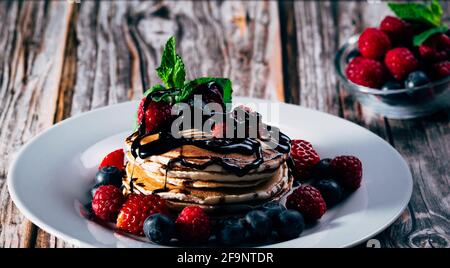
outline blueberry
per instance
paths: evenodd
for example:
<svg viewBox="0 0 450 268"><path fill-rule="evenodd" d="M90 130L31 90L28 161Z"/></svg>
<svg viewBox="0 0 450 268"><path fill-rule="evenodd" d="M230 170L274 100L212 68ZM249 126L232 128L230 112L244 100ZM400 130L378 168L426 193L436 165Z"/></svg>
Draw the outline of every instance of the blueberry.
<svg viewBox="0 0 450 268"><path fill-rule="evenodd" d="M118 187L120 187L122 183L122 175L123 177L122 171L117 168L118 167L110 166L105 166L97 172L96 177L96 183L100 185L114 185Z"/></svg>
<svg viewBox="0 0 450 268"><path fill-rule="evenodd" d="M169 242L172 238L174 234L175 230L175 225L173 221L168 217L159 213L157 213L150 216L145 220L143 228L145 236L153 242L163 244Z"/></svg>
<svg viewBox="0 0 450 268"><path fill-rule="evenodd" d="M381 97L385 103L392 105L398 105L402 104L406 102L407 103L409 99L409 96L405 93L396 93L395 90L401 89L405 88L404 85L396 80L390 80L384 84L381 89L382 91L391 92L390 94L386 95L382 95Z"/></svg>
<svg viewBox="0 0 450 268"><path fill-rule="evenodd" d="M331 167L331 160L333 159L327 158L323 158L325 159L321 159L312 169L311 174L312 172L312 177L317 179L321 179L333 177L333 170Z"/></svg>
<svg viewBox="0 0 450 268"><path fill-rule="evenodd" d="M270 219L274 219L283 211L287 209L281 204L277 202L272 202L274 201L266 203L265 203L262 208L264 212L268 215Z"/></svg>
<svg viewBox="0 0 450 268"><path fill-rule="evenodd" d="M231 219L223 222L219 227L216 234L216 237L219 243L226 245L232 246L233 245L237 245L243 242L245 238L246 232L246 230L242 221L238 219Z"/></svg>
<svg viewBox="0 0 450 268"><path fill-rule="evenodd" d="M245 219L245 223L248 231L249 231L250 237L256 239L261 240L265 238L270 237L269 236L271 232L272 223L268 215L262 211L260 210L254 210L247 213L244 219Z"/></svg>
<svg viewBox="0 0 450 268"><path fill-rule="evenodd" d="M329 179L325 179L319 181L314 184L314 187L318 189L322 195L326 203L327 207L331 207L335 205L342 199L343 191L343 190L339 183L338 184L335 180Z"/></svg>
<svg viewBox="0 0 450 268"><path fill-rule="evenodd" d="M355 58L361 56L360 52L356 49L355 49L350 52L349 53L346 57L346 63L348 63Z"/></svg>
<svg viewBox="0 0 450 268"><path fill-rule="evenodd" d="M386 91L400 89L404 88L404 87L401 83L396 80L390 80L384 84L381 89L381 90Z"/></svg>
<svg viewBox="0 0 450 268"><path fill-rule="evenodd" d="M430 79L428 77L424 72L420 71L416 71L409 74L405 81L405 87L409 89L416 87L423 86L429 83L430 83Z"/></svg>
<svg viewBox="0 0 450 268"><path fill-rule="evenodd" d="M91 218L95 216L92 206L92 202L90 202L86 203L83 207L85 209L81 210L81 214L87 218Z"/></svg>
<svg viewBox="0 0 450 268"><path fill-rule="evenodd" d="M92 199L94 197L95 193L100 186L102 186L101 184L98 184L94 185L90 191Z"/></svg>
<svg viewBox="0 0 450 268"><path fill-rule="evenodd" d="M305 227L305 222L303 217L298 211L289 209L282 212L279 215L276 222L276 229L279 236L284 239L288 239L297 238L301 234Z"/></svg>

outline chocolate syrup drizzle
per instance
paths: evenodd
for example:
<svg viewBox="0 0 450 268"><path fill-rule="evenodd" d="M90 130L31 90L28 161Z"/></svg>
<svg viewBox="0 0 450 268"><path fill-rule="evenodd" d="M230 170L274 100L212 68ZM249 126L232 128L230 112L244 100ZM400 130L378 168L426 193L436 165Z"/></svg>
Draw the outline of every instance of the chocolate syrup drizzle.
<svg viewBox="0 0 450 268"><path fill-rule="evenodd" d="M243 166L238 165L226 158L216 157L210 156L208 161L202 164L197 164L190 162L181 154L180 156L170 160L166 167L166 176L164 188L156 191L166 191L167 175L168 171L176 162L186 167L203 170L209 166L215 164L222 166L225 170L229 171L239 176L244 176L252 170L257 168L264 162L262 151L261 141L255 138L248 137L242 138L191 138L184 137L176 138L172 136L169 129L164 128L157 133L146 133L145 114L144 112L138 129L133 135L137 135L131 146L131 152L134 158L139 157L142 159L155 155L159 155L180 147L184 145L191 145L214 152L226 154L233 153L237 153L245 155L254 155L255 159L251 162ZM274 149L283 154L290 152L290 138L272 126L267 126L267 130L270 132L277 130L279 134L279 141ZM152 99L161 97L166 91L157 91L147 95L143 105L143 110L146 110ZM158 134L158 139L145 144L141 144L142 139L150 135L154 135ZM178 89L168 89L172 92L176 92ZM235 124L243 123L235 121ZM248 121L248 116L244 119Z"/></svg>

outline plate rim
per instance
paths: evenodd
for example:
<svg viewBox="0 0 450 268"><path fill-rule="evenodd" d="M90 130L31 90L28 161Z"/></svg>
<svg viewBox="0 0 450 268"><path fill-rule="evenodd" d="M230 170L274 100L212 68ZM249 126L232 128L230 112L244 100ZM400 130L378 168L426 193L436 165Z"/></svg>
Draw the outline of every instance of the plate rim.
<svg viewBox="0 0 450 268"><path fill-rule="evenodd" d="M121 106L127 106L133 103L137 104L139 100L132 100L97 108L75 115L63 120L40 132L24 144L21 147L14 156L8 168L8 173L6 181L8 190L11 198L15 205L23 215L39 228L47 232L76 246L85 247L100 247L102 246L87 243L72 236L59 231L47 224L25 206L17 194L14 180L13 171L17 169L20 157L28 148L48 132L55 128L60 127L66 124L70 124L74 120L89 116L94 113L109 109L116 109ZM369 239L384 231L395 222L407 207L410 201L413 192L414 182L410 168L404 157L388 142L370 130L350 121L338 116L321 111L299 105L281 102L282 101L247 97L235 97L233 102L262 102L260 101L275 103L288 106L292 108L305 110L325 116L331 117L352 125L370 134L383 143L400 159L407 171L408 183L405 188L404 199L400 201L404 204L393 215L390 220L375 230L353 241L338 246L344 248L351 247ZM277 248L290 241L261 246L265 248Z"/></svg>

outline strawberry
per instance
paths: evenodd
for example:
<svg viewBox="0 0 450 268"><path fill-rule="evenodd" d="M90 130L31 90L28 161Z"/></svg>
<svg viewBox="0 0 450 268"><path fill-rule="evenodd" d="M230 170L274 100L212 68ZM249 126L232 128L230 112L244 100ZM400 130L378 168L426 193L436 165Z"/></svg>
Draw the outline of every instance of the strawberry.
<svg viewBox="0 0 450 268"><path fill-rule="evenodd" d="M154 133L160 130L164 126L169 125L172 117L171 112L171 105L162 100L158 102L151 100L147 106L144 113L143 111L146 98L143 98L140 103L138 109L137 117L137 121L140 125L144 122L141 121L145 118L145 123L144 121L145 129L145 133Z"/></svg>
<svg viewBox="0 0 450 268"><path fill-rule="evenodd" d="M123 149L118 149L114 151L105 156L102 161L98 168L99 170L107 166L113 166L119 169L120 170L124 170L124 153Z"/></svg>

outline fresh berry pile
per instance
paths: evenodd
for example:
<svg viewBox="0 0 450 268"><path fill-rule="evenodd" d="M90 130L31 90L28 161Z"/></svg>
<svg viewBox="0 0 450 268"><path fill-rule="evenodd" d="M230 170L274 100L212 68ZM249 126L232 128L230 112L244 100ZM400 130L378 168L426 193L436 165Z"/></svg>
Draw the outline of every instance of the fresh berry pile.
<svg viewBox="0 0 450 268"><path fill-rule="evenodd" d="M357 157L345 155L334 157L333 159L329 158L321 159L311 144L303 140L293 140L291 144L308 144L308 152L313 152L314 158L314 164L306 165L294 165L291 169L292 175L298 180L303 182L308 181L312 182L312 186L307 185L303 185L296 189L287 199L287 207L297 210L303 214L307 220L318 220L325 213L327 208L334 206L342 200L346 194L350 194L360 187L362 179L362 163ZM311 153L307 154L301 154L297 153L298 149L296 146L291 146L291 153L292 162L302 163L311 158Z"/></svg>
<svg viewBox="0 0 450 268"><path fill-rule="evenodd" d="M412 7L407 4L388 4L393 12L400 17L386 16L381 22L378 28L371 27L364 30L358 39L358 49L351 52L347 58L347 66L345 72L348 79L356 84L367 87L386 90L408 89L429 84L434 81L450 76L450 37L445 25L435 22L424 21L418 14L416 19L410 14L406 14L401 10ZM437 13L435 18L439 18L443 15L436 11L440 9L439 3L433 3L431 7L424 4L422 9Z"/></svg>
<svg viewBox="0 0 450 268"><path fill-rule="evenodd" d="M95 179L95 184L91 191L92 197L92 211L95 218L101 221L114 223L117 229L134 235L145 236L154 243L165 244L181 243L183 245L197 245L214 242L226 246L240 245L242 243L259 244L271 241L281 241L296 238L301 234L307 224L315 223L325 214L328 209L342 201L345 196L360 187L362 178L362 163L356 156L338 156L332 159L328 158L321 159L311 143L304 140L292 140L291 147L292 175L302 182L311 181L311 184L303 184L292 192L286 199L286 206L277 202L267 202L258 209L250 211L241 218L211 219L200 206L187 206L177 215L170 212L164 199L156 195L142 195L133 193L126 196L120 191L123 174L123 150L116 150L106 156L100 166Z"/></svg>

